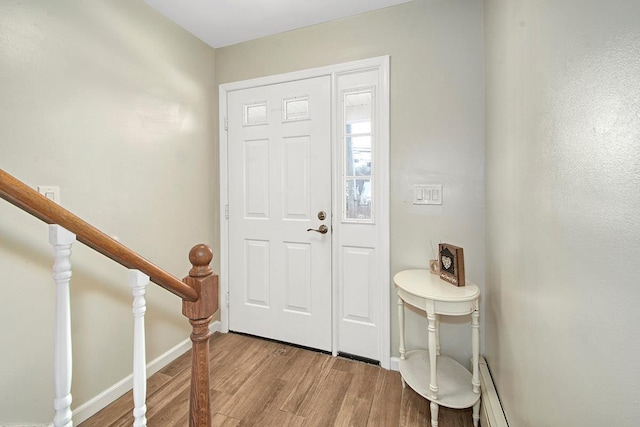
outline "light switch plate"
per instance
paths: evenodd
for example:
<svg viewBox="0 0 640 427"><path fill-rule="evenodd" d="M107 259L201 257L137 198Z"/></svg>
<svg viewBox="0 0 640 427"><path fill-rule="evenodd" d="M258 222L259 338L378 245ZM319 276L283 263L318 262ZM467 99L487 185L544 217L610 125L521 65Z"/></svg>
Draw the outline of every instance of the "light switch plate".
<svg viewBox="0 0 640 427"><path fill-rule="evenodd" d="M440 184L414 184L413 193L413 205L443 205L443 193L442 188L444 187Z"/></svg>

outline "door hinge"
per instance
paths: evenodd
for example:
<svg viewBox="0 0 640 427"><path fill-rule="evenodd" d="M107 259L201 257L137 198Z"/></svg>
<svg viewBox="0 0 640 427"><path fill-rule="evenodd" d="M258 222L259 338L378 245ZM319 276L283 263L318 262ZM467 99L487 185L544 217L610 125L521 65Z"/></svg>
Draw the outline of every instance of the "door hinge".
<svg viewBox="0 0 640 427"><path fill-rule="evenodd" d="M229 205L227 205L229 204L225 205L225 219L229 219Z"/></svg>
<svg viewBox="0 0 640 427"><path fill-rule="evenodd" d="M225 115L224 122L224 127L225 131L228 131L228 119Z"/></svg>
<svg viewBox="0 0 640 427"><path fill-rule="evenodd" d="M228 290L226 293L226 298L225 296L226 301L225 302L227 307L229 307L230 303L230 298Z"/></svg>

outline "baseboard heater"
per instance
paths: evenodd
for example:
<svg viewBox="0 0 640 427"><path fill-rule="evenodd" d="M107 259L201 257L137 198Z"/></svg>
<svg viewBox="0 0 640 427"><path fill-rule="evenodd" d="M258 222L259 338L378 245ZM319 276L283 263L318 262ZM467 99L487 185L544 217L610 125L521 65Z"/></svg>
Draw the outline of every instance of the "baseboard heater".
<svg viewBox="0 0 640 427"><path fill-rule="evenodd" d="M486 360L481 356L479 363L481 390L481 400L480 423L481 427L509 427L500 401L491 376Z"/></svg>

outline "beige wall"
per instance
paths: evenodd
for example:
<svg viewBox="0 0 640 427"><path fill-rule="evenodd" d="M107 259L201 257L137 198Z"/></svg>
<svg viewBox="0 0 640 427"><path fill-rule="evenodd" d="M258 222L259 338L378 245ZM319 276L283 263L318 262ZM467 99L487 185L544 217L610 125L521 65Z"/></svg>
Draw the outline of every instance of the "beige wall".
<svg viewBox="0 0 640 427"><path fill-rule="evenodd" d="M0 2L0 167L30 185L58 185L61 189L62 204L180 278L189 270L187 255L191 246L201 241L217 246L217 151L215 145L214 50L173 24L140 1L116 0L98 2L44 1ZM53 284L46 226L0 200L0 399L0 423L23 422L50 422L53 417ZM74 408L131 373L132 335L131 302L126 269L91 252L79 243L73 250L72 319L75 359L73 377ZM179 299L152 284L148 293L147 356L151 360L189 337L189 329ZM179 108L179 127L170 114Z"/></svg>
<svg viewBox="0 0 640 427"><path fill-rule="evenodd" d="M468 278L484 287L483 148L483 60L482 5L479 0L417 0L406 4L354 17L260 39L216 50L216 75L218 84L390 54L391 64L391 136L390 149L391 195L391 274L407 268L427 268L432 254L430 242L450 242L464 247ZM442 324L442 349L467 365L471 354L470 327L459 322ZM412 206L412 187L413 183L442 183L444 187L444 205L440 207ZM411 311L407 316L408 345L426 347L426 317ZM398 356L398 343L396 298L392 296L392 355Z"/></svg>
<svg viewBox="0 0 640 427"><path fill-rule="evenodd" d="M636 426L640 415L640 363L640 328L636 317L640 300L640 66L640 2L626 0L542 2L531 0L485 0L486 58L486 143L487 233L486 354L511 426Z"/></svg>

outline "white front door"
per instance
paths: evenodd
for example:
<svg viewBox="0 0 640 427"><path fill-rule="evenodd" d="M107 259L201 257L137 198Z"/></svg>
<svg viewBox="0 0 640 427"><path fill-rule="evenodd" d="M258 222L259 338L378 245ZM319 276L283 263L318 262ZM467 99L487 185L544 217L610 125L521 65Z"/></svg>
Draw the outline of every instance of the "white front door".
<svg viewBox="0 0 640 427"><path fill-rule="evenodd" d="M227 95L228 123L228 174L229 236L228 249L229 329L328 351L332 350L331 302L332 298L331 277L331 77L325 76L231 91ZM327 233L317 232L322 228L326 227Z"/></svg>

